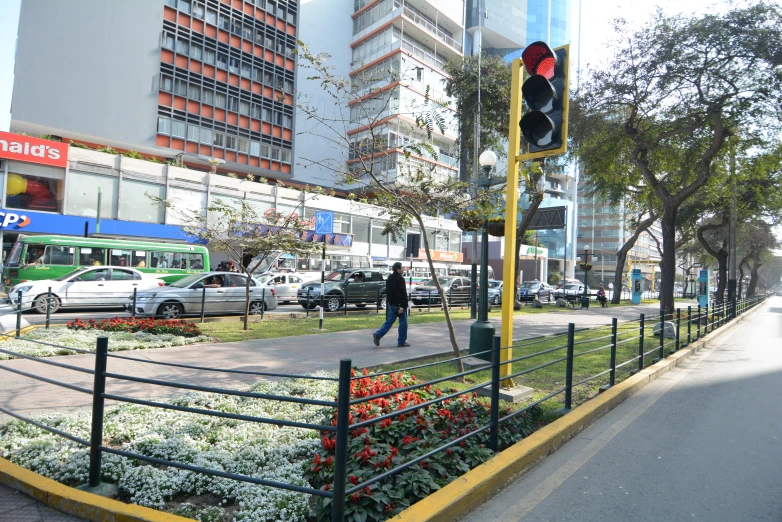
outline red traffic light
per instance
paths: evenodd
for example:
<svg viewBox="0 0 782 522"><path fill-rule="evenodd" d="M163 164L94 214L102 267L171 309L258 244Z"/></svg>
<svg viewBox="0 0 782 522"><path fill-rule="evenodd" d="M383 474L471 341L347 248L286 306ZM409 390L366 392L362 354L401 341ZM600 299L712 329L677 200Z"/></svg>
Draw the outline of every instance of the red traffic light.
<svg viewBox="0 0 782 522"><path fill-rule="evenodd" d="M554 78L557 59L555 54L545 42L538 41L528 45L522 53L522 60L527 70L530 75L540 75L549 80Z"/></svg>

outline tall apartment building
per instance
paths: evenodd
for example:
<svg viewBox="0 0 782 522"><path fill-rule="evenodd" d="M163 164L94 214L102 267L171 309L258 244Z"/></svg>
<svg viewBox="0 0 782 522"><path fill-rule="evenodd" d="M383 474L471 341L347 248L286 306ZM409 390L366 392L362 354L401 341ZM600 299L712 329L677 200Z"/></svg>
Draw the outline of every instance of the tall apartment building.
<svg viewBox="0 0 782 522"><path fill-rule="evenodd" d="M294 0L147 0L140 1L22 0L18 37L11 123L11 131L60 136L88 144L107 146L208 166L204 158L214 157L224 161L223 170L275 178L290 178L292 170L296 39L299 4Z"/></svg>
<svg viewBox="0 0 782 522"><path fill-rule="evenodd" d="M578 231L577 252L582 253L587 245L596 258L590 257L590 262L593 266L589 276L590 286L595 287L601 282L607 285L612 282L616 286L614 279L616 264L616 253L632 234L628 221L630 217L622 203L617 208L602 203L587 194L579 195L578 214ZM651 288L653 275L658 282L660 277L659 264L661 257L652 235L662 242L662 236L659 224L655 224L645 233L641 234L633 247L628 254L628 260L637 261L632 268L640 268L647 281L646 288ZM623 275L627 276L630 266L626 262ZM583 271L577 270L576 276L583 281Z"/></svg>

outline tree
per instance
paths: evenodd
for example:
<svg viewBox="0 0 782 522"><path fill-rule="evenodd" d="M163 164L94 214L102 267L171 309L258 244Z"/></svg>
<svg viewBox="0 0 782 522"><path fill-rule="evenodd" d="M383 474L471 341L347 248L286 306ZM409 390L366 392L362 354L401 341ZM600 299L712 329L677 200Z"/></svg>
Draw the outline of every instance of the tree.
<svg viewBox="0 0 782 522"><path fill-rule="evenodd" d="M272 257L280 252L303 256L317 251L321 244L303 241L303 237L308 224L301 220L295 210L286 216L271 209L260 214L250 202L244 199L239 201L238 206L217 199L207 207L205 215L201 209L193 208L182 208L166 200L157 200L163 205L172 211L183 230L203 243L207 243L212 250L225 253L233 264L239 267L246 276L245 297L245 311L242 325L245 330L249 329L250 291L251 276L261 266L268 263Z"/></svg>
<svg viewBox="0 0 782 522"><path fill-rule="evenodd" d="M434 267L428 235L429 222L440 215L462 214L470 205L476 216L487 219L494 210L486 195L495 189L482 190L475 199L469 197L469 186L461 182L452 174L441 172L430 159L437 158L438 151L433 144L433 139L453 124L454 112L447 101L434 99L432 86L427 86L422 97L403 102L399 89L410 84L414 71L391 65L387 68L363 68L349 78L338 77L328 62L329 54L311 52L304 43L299 42L299 66L309 71L309 80L320 82L323 92L339 107L350 107L350 113L336 118L324 118L317 106L304 99L297 100L297 108L307 119L317 123L315 135L333 145L334 150L344 152L327 158L302 157L306 165L315 165L332 172L340 185L353 187L350 197L355 200L374 203L382 208L382 215L386 220L383 233L398 238L413 222L420 228L427 261L432 275L437 273ZM433 277L442 305L453 351L458 357L460 353L444 291L437 277ZM388 120L391 112L396 113L393 123L393 135ZM463 367L460 359L457 364L461 372Z"/></svg>
<svg viewBox="0 0 782 522"><path fill-rule="evenodd" d="M624 138L615 143L617 150L606 149L613 157L629 156L647 184L655 193L661 205L663 244L661 306L667 315L674 311L673 294L677 236L676 223L678 209L710 180L732 129L741 129L741 135L760 148L779 126L781 109L778 101L782 92L782 56L777 42L782 41L782 17L779 7L762 1L747 7L736 7L723 14L709 14L698 17L666 16L660 11L641 29L634 32L621 23L616 24L620 44L604 69L593 72L582 93L585 112L613 127L614 134ZM584 160L586 170L596 171Z"/></svg>
<svg viewBox="0 0 782 522"><path fill-rule="evenodd" d="M766 260L770 261L773 257L772 250L779 248L780 244L774 233L772 228L768 223L758 220L753 220L746 223L742 224L739 236L740 240L739 245L744 255L741 261L742 266L748 266L750 273L750 281L748 285L746 295L750 297L754 296L759 283L760 283L760 269Z"/></svg>

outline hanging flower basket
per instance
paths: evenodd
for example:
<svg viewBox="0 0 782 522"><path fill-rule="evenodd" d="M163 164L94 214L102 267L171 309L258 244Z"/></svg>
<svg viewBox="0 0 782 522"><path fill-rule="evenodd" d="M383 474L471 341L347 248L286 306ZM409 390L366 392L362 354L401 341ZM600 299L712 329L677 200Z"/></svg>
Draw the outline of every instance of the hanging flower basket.
<svg viewBox="0 0 782 522"><path fill-rule="evenodd" d="M580 269L584 271L590 271L593 267L593 265L588 263L580 263L579 266Z"/></svg>
<svg viewBox="0 0 782 522"><path fill-rule="evenodd" d="M474 231L479 229L481 225L481 221L479 218L466 216L463 216L457 219L457 225L461 230L466 231Z"/></svg>
<svg viewBox="0 0 782 522"><path fill-rule="evenodd" d="M488 228L488 233L492 236L499 237L503 237L505 234L505 221L489 221Z"/></svg>

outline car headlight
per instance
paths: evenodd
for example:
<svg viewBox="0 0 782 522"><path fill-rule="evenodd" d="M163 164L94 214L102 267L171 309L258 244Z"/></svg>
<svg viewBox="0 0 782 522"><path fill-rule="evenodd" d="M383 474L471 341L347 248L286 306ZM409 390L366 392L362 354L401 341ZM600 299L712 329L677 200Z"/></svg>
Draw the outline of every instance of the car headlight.
<svg viewBox="0 0 782 522"><path fill-rule="evenodd" d="M32 285L26 285L24 286L19 286L14 288L10 293L10 294L14 295L18 293L19 292L25 293L32 289Z"/></svg>
<svg viewBox="0 0 782 522"><path fill-rule="evenodd" d="M137 294L137 301L148 300L156 296L156 293L152 293L148 294Z"/></svg>

